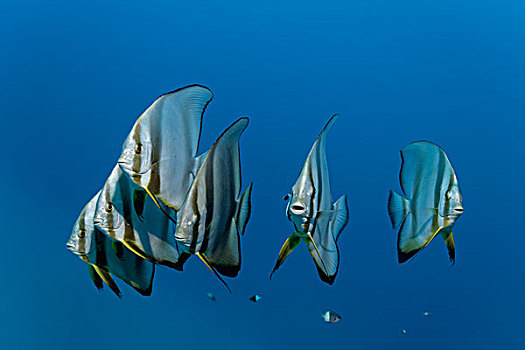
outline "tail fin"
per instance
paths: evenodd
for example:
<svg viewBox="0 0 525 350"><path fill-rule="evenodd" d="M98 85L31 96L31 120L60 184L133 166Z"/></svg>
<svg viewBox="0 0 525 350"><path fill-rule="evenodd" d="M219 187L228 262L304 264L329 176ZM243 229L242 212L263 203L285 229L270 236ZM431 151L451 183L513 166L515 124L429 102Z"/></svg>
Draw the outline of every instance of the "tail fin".
<svg viewBox="0 0 525 350"><path fill-rule="evenodd" d="M279 253L279 256L270 276L270 280L271 279L273 274L280 266L286 259L289 254L294 250L301 241L301 239L298 234L294 233L290 235L283 245Z"/></svg>
<svg viewBox="0 0 525 350"><path fill-rule="evenodd" d="M241 235L244 235L244 233L246 226L251 214L251 194L253 183L253 181L245 190L241 195L238 201L238 206L236 216L235 218L237 226Z"/></svg>
<svg viewBox="0 0 525 350"><path fill-rule="evenodd" d="M390 218L392 223L392 227L395 229L403 222L409 212L409 200L405 198L399 194L391 190L388 200L388 209Z"/></svg>

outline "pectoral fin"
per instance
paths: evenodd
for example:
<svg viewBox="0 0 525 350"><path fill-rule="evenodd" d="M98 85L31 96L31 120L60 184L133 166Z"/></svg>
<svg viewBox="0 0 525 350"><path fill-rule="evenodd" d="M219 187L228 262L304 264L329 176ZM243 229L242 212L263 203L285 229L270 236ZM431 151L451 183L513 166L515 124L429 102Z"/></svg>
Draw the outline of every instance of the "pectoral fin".
<svg viewBox="0 0 525 350"><path fill-rule="evenodd" d="M103 288L103 282L101 278L96 272L92 265L88 265L88 268L90 276L92 280L98 291L101 291Z"/></svg>
<svg viewBox="0 0 525 350"><path fill-rule="evenodd" d="M118 259L123 260L124 249L122 243L117 241L112 241L112 249Z"/></svg>
<svg viewBox="0 0 525 350"><path fill-rule="evenodd" d="M145 203L147 196L147 192L142 190L138 190L136 188L133 192L133 205L138 218L142 221L143 221L143 215L145 204Z"/></svg>
<svg viewBox="0 0 525 350"><path fill-rule="evenodd" d="M277 261L274 267L270 276L270 280L271 279L273 274L280 266L286 259L289 254L294 250L301 241L301 239L297 233L292 233L294 234L290 235L283 245L279 253Z"/></svg>

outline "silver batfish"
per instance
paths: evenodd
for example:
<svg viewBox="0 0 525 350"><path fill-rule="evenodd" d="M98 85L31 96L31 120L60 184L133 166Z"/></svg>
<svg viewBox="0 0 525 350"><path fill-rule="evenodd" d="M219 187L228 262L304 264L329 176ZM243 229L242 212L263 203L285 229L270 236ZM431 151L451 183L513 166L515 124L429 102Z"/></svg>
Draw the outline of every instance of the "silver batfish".
<svg viewBox="0 0 525 350"><path fill-rule="evenodd" d="M400 174L401 186L405 197L391 190L388 201L388 209L392 224L394 229L400 226L397 243L399 264L405 262L413 257L427 245L437 234L441 234L447 246L452 265L455 260L455 246L452 233L452 229L457 219L463 214L462 196L456 175L445 153L439 146L427 141L419 141L408 145L401 150L402 164Z"/></svg>
<svg viewBox="0 0 525 350"><path fill-rule="evenodd" d="M129 249L145 259L180 270L185 260L190 255L180 256L174 235L175 226L166 214L175 217L175 212L160 202L159 205L163 207L163 211L159 208L145 190L138 186L124 174L117 164L110 175L104 186L97 202L94 223L97 228L107 234L112 238L122 243Z"/></svg>
<svg viewBox="0 0 525 350"><path fill-rule="evenodd" d="M218 138L209 151L189 191L186 199L177 215L177 226L175 237L184 252L198 255L201 259L229 289L226 283L218 274L234 278L238 273L241 266L240 234L244 234L245 229L250 216L251 208L250 200L252 184L239 196L241 188L241 173L239 143L239 138L248 125L248 118L241 118L234 123Z"/></svg>
<svg viewBox="0 0 525 350"><path fill-rule="evenodd" d="M124 143L122 153L118 161L119 166L137 185L145 189L162 209L159 202L176 211L180 208L186 196L188 190L197 172L200 162L196 157L198 149L203 112L213 96L208 88L198 85L192 85L187 87L162 95L139 117Z"/></svg>
<svg viewBox="0 0 525 350"><path fill-rule="evenodd" d="M112 239L96 228L93 223L97 201L100 193L91 199L82 211L73 228L73 231L67 244L67 248L90 266L89 268L96 287L100 289L102 280L120 297L120 292L111 274L115 275L131 286L141 294L146 296L151 294L152 288L152 281L154 274L154 264L151 263L141 258L126 248L119 242Z"/></svg>
<svg viewBox="0 0 525 350"><path fill-rule="evenodd" d="M303 166L298 178L292 189L292 195L284 198L289 200L286 212L289 220L294 223L295 231L286 241L281 249L270 279L273 274L302 240L306 245L315 262L321 280L331 285L334 281L338 271L339 261L339 252L337 241L348 220L348 209L345 194L333 204L330 188L327 162L325 153L326 135L332 127L338 116L334 115L328 122L312 147Z"/></svg>

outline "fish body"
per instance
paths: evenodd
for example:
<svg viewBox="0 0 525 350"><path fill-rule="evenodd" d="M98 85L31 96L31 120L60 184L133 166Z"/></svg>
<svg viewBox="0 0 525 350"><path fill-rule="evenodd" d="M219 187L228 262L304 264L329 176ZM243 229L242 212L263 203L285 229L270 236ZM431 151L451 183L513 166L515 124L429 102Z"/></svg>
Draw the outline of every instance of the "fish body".
<svg viewBox="0 0 525 350"><path fill-rule="evenodd" d="M203 113L214 95L208 88L198 85L192 85L187 87L162 95L139 117L125 141L118 163L123 172L138 186L144 188L160 207L160 202L166 206L176 211L180 208L193 181L201 161L197 156Z"/></svg>
<svg viewBox="0 0 525 350"><path fill-rule="evenodd" d="M439 233L444 239L448 249L450 259L453 265L455 258L455 246L452 233L452 229L456 221L463 213L462 196L456 175L446 154L439 146L427 141L420 141L409 144L401 150L402 164L400 174L400 181L404 196L390 190L388 209L393 228L399 227L398 238L398 260L400 264L411 259L420 251Z"/></svg>
<svg viewBox="0 0 525 350"><path fill-rule="evenodd" d="M208 291L207 296L211 301L216 301L216 298L214 294L209 292Z"/></svg>
<svg viewBox="0 0 525 350"><path fill-rule="evenodd" d="M272 274L276 271L290 253L302 240L306 245L315 262L321 280L331 285L334 281L338 271L339 261L339 250L337 244L338 238L348 221L348 208L345 195L333 204L330 189L328 169L325 150L326 146L326 135L332 127L338 116L334 115L328 122L312 147L303 166L296 182L293 186L291 196L287 196L288 202L286 213L289 220L293 222L295 231L287 240L282 247Z"/></svg>
<svg viewBox="0 0 525 350"><path fill-rule="evenodd" d="M249 298L249 300L255 303L259 302L262 298L260 295L256 294L255 294Z"/></svg>
<svg viewBox="0 0 525 350"><path fill-rule="evenodd" d="M94 223L97 228L112 238L122 243L129 249L145 259L180 270L182 269L186 256L180 257L174 235L175 225L168 217L175 217L175 212L160 201L159 205L164 209L161 210L145 190L134 183L117 165L113 169L104 186L97 202Z"/></svg>
<svg viewBox="0 0 525 350"><path fill-rule="evenodd" d="M184 203L177 213L177 225L175 237L180 248L184 252L198 255L211 270L226 284L218 274L234 278L239 272L241 265L240 234L244 234L251 210L251 183L241 195L241 176L239 142L239 138L248 125L248 118L240 118L222 133L208 152L192 184Z"/></svg>
<svg viewBox="0 0 525 350"><path fill-rule="evenodd" d="M126 248L119 242L112 239L94 226L94 219L97 202L101 192L100 192L89 201L82 211L74 225L72 233L67 243L67 248L85 262L89 265L90 273L97 289L101 289L101 281L107 284L117 296L120 296L120 292L112 277L112 274L118 277L138 291L141 295L151 295L152 281L154 273L154 265L138 256Z"/></svg>
<svg viewBox="0 0 525 350"><path fill-rule="evenodd" d="M322 316L323 320L327 323L336 323L342 320L342 317L336 313L332 311L326 311L326 312L322 314Z"/></svg>

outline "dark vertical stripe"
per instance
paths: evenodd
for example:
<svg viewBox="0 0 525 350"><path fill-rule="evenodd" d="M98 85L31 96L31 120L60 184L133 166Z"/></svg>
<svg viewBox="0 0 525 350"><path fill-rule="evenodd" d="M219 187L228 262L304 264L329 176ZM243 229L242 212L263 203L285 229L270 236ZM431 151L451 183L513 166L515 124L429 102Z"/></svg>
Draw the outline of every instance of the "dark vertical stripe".
<svg viewBox="0 0 525 350"><path fill-rule="evenodd" d="M136 153L136 148L134 148L130 151L132 151L133 163L132 168L135 173L140 173L141 171L142 157L142 151L140 154ZM137 123L133 131L133 140L135 144L135 147L140 144L141 144L140 136L141 124Z"/></svg>
<svg viewBox="0 0 525 350"><path fill-rule="evenodd" d="M192 241L190 247L190 253L194 254L195 253L197 252L196 247L197 249L197 243L199 236L199 226L201 218L200 215L197 201L198 201L199 192L198 191L198 186L194 186L194 194L192 202L191 201L192 209L193 213L196 215L196 219L192 227L193 232L192 235Z"/></svg>

